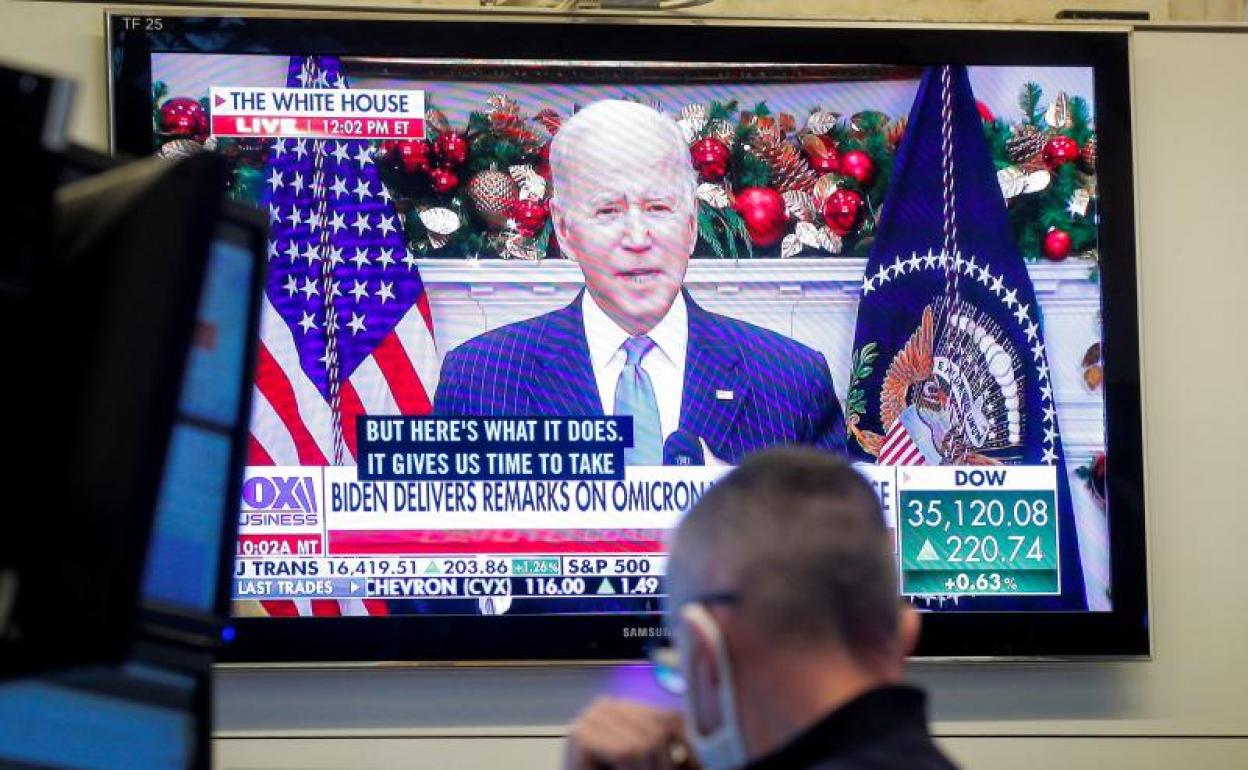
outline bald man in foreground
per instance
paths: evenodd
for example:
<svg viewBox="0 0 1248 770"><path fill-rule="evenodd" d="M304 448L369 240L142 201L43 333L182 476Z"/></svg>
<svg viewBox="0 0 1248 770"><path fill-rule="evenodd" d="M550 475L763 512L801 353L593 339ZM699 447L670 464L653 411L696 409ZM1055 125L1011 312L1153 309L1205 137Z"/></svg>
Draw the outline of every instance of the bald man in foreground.
<svg viewBox="0 0 1248 770"><path fill-rule="evenodd" d="M689 458L736 464L753 450L784 444L806 444L844 453L845 427L826 359L817 351L771 330L703 310L682 288L697 236L697 180L684 139L674 121L642 104L608 99L591 104L565 122L554 137L550 157L554 193L550 203L554 232L563 254L580 266L586 287L569 305L550 313L498 328L466 341L445 357L435 398L434 413L449 416L632 416L634 445L624 453L628 465L702 464ZM672 439L678 433L676 445L692 449L673 462Z"/></svg>
<svg viewBox="0 0 1248 770"><path fill-rule="evenodd" d="M902 684L904 659L917 642L918 614L899 600L895 565L878 500L869 484L841 459L811 450L785 449L756 454L705 494L678 526L670 549L668 621L685 683L683 715L624 700L599 699L572 726L566 745L564 770L659 769L699 765L709 769L947 770L954 768L929 737L924 693Z"/></svg>

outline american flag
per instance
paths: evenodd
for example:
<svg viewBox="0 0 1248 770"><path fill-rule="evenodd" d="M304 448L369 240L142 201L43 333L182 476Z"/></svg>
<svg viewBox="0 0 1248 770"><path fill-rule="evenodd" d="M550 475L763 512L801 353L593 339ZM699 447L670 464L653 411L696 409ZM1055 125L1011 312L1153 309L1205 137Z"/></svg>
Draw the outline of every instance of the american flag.
<svg viewBox="0 0 1248 770"><path fill-rule="evenodd" d="M897 419L885 436L877 462L882 465L925 465L925 459L922 453L912 439L901 421Z"/></svg>
<svg viewBox="0 0 1248 770"><path fill-rule="evenodd" d="M263 305L249 452L249 465L355 465L357 448L354 424L358 416L384 414L422 415L430 412L439 366L428 301L414 257L406 251L402 222L377 171L369 142L357 140L278 139L274 142L266 172L265 204L269 218L268 278ZM291 57L287 87L347 88L337 57ZM307 608L282 602L263 602L269 614L383 613L384 603L365 602L362 607L317 600Z"/></svg>

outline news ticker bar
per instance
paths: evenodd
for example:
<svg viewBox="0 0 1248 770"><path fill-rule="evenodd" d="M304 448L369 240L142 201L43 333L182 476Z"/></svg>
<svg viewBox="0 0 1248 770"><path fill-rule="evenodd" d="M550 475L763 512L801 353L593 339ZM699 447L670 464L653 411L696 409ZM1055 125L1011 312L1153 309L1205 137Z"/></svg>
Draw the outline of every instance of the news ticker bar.
<svg viewBox="0 0 1248 770"><path fill-rule="evenodd" d="M235 566L234 599L352 598L419 599L501 597L606 597L617 596L652 597L664 595L667 557L640 554L590 557L578 556L479 557L471 558L288 559L238 561Z"/></svg>
<svg viewBox="0 0 1248 770"><path fill-rule="evenodd" d="M632 468L626 481L594 482L585 488L586 505L577 506L581 482L497 482L517 494L541 484L544 503L567 503L555 510L535 506L539 496L514 498L521 503L486 512L393 510L399 491L407 498L438 482L362 482L351 478L355 468L248 468L238 546L239 565L320 557L330 564L367 557L377 565L402 565L425 558L422 568L396 566L349 574L328 570L318 574L239 574L240 579L261 581L238 587L249 592L281 590L268 581L292 578L382 580L371 584L345 584L346 596L430 595L420 580L431 577L572 577L609 572L551 567L549 572L522 572L512 566L526 561L563 565L566 559L618 558L637 553L651 559L663 557L666 532L703 489L710 486L722 469ZM894 533L903 595L964 595L1057 594L1061 591L1057 469L1052 466L928 467L858 466L879 494L887 525ZM427 563L459 559L465 563L489 564L493 553L508 568L475 573L426 573ZM335 505L352 491L373 502L365 513ZM317 596L341 595L344 586L328 583L315 588ZM484 589L474 583L474 590L541 591L530 584ZM299 519L298 526L269 526L272 517ZM614 494L642 508L612 506ZM278 502L287 503L296 511L281 511ZM456 482L470 494L473 483Z"/></svg>

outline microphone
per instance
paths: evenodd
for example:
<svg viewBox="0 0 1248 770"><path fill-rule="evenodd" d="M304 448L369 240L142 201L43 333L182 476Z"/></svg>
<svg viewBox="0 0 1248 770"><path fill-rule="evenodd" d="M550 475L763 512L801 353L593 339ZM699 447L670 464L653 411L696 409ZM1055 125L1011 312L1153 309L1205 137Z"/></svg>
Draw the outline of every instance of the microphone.
<svg viewBox="0 0 1248 770"><path fill-rule="evenodd" d="M664 443L663 452L663 466L700 466L705 465L705 458L701 443L695 433L683 428L679 428L668 437Z"/></svg>

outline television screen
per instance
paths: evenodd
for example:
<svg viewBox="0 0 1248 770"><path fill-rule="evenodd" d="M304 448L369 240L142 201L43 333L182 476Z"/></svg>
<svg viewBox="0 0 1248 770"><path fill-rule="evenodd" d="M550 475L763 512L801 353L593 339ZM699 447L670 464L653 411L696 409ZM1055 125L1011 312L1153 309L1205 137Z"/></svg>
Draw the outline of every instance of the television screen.
<svg viewBox="0 0 1248 770"><path fill-rule="evenodd" d="M1126 34L1083 30L1059 32L803 28L592 22L532 23L111 16L114 149L172 157L211 151L232 159L231 196L268 214L268 267L232 593L239 634L230 656L250 660L629 658L662 635L666 533L706 487L752 452L780 445L806 445L847 456L876 487L895 545L901 594L930 615L920 654L936 656L1135 654L1148 652Z"/></svg>

